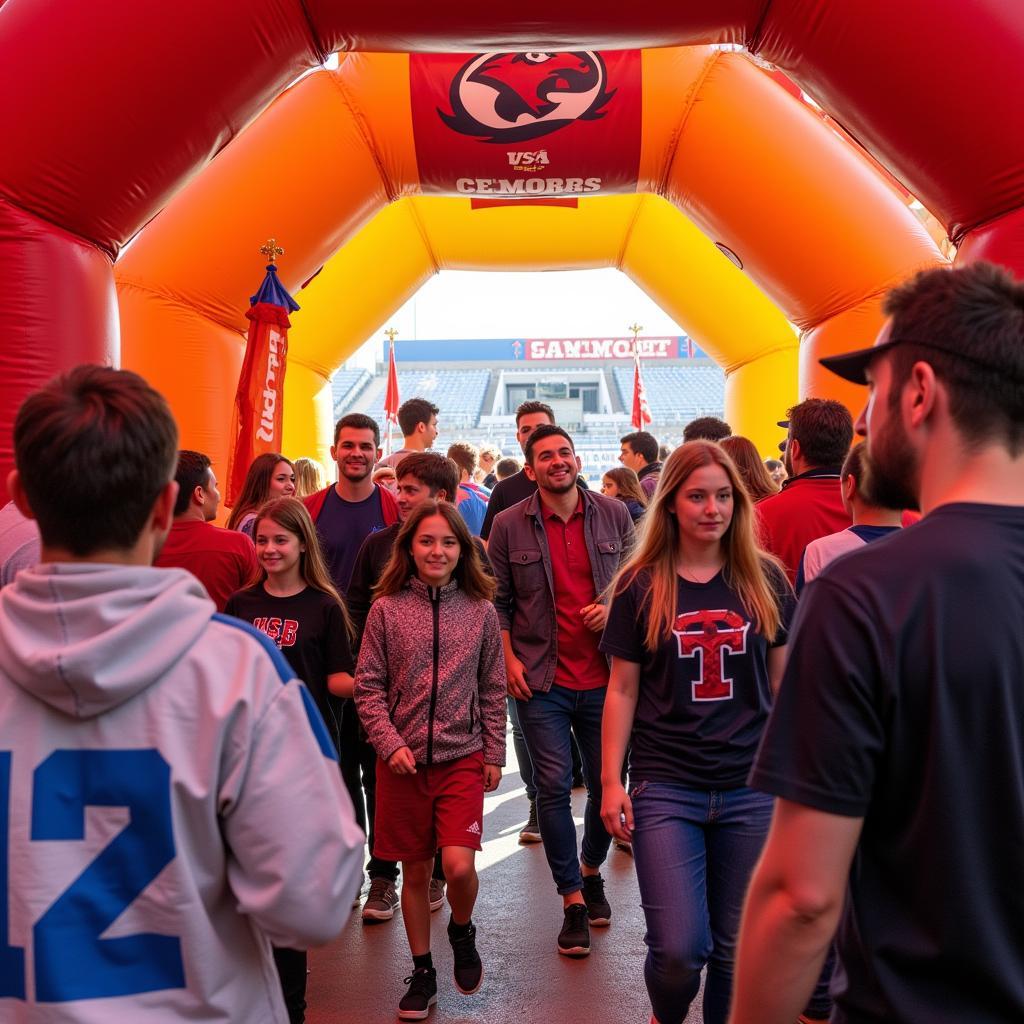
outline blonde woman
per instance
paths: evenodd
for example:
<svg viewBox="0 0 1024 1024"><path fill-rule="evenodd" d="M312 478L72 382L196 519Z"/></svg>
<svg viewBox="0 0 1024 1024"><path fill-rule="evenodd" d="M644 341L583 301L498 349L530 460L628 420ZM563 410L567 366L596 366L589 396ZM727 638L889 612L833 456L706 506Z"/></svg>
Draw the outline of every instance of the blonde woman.
<svg viewBox="0 0 1024 1024"><path fill-rule="evenodd" d="M501 451L494 444L485 444L479 447L478 456L478 464L473 476L473 481L489 489L493 489L498 479L495 473L496 464L501 458Z"/></svg>
<svg viewBox="0 0 1024 1024"><path fill-rule="evenodd" d="M707 1024L726 1024L732 982L734 951L745 888L768 831L773 800L745 785L784 663L786 638L795 600L779 563L755 544L753 505L733 462L718 444L695 440L676 449L666 462L636 551L611 585L612 600L601 648L613 660L603 719L602 819L610 834L632 844L647 929L645 979L657 1024L681 1024L699 988L701 971L707 966L703 1011ZM631 794L626 794L617 770L629 745Z"/></svg>
<svg viewBox="0 0 1024 1024"><path fill-rule="evenodd" d="M295 497L301 499L322 490L326 485L326 480L323 468L319 461L304 457L295 460L294 466L295 484Z"/></svg>

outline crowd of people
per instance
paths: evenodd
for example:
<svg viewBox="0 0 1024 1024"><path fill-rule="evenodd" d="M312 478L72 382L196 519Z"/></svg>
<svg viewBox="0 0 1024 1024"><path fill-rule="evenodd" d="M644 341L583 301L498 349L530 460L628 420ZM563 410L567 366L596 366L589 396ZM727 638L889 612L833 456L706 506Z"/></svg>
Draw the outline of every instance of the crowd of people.
<svg viewBox="0 0 1024 1024"><path fill-rule="evenodd" d="M525 401L515 413L521 461L461 441L435 453L438 408L418 397L401 407L402 448L382 460L378 423L361 413L343 415L333 433L334 484L313 460L259 455L222 529L219 481L206 454L180 448L165 400L135 374L87 365L68 372L26 400L13 428L16 462L0 527L0 884L18 886L0 917L0 1000L69 1004L69 1019L304 1021L308 946L332 939L354 906L367 922L390 921L400 907L412 961L397 1017L422 1021L438 999L429 917L447 902L453 985L470 996L485 980L476 929L502 925L474 919L486 795L501 783L509 724L529 807L519 841L541 844L564 916L551 948L569 959L591 953L591 931L614 921L601 870L613 841L632 854L646 926L644 976L654 1024L682 1024L701 987L707 1024L1024 1020L1024 760L1024 631L1024 286L985 263L924 273L888 295L885 324L873 347L822 360L835 374L869 388L858 422L841 402L811 397L786 410L778 460L713 416L692 421L673 450L644 430L623 436L619 461L594 488L582 479L573 437L543 402ZM82 840L86 808L131 809L123 833L105 816L90 868L64 843L39 854L41 840ZM573 818L572 789L586 786L582 836ZM101 935L131 903L133 927Z"/></svg>

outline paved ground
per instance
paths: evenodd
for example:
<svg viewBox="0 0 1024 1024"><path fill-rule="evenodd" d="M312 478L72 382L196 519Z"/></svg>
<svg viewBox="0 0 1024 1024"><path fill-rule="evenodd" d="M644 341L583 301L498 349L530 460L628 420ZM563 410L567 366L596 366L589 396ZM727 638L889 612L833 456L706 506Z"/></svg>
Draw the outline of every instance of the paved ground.
<svg viewBox="0 0 1024 1024"><path fill-rule="evenodd" d="M484 847L477 860L481 884L475 919L485 973L483 986L475 996L460 996L451 979L451 955L446 936L447 906L433 915L433 952L439 980L439 1001L430 1019L452 1024L514 1024L549 1021L567 1024L647 1024L651 1016L642 979L644 925L631 857L613 847L604 872L613 915L611 927L592 930L592 953L587 959L574 961L556 954L556 938L562 919L560 899L556 895L541 845L519 846L516 838L529 810L520 779L513 762L497 792L485 798ZM354 910L348 926L333 944L310 955L307 1024L392 1024L411 964L399 910L392 921L366 926ZM585 793L574 792L574 811L581 826ZM693 1007L686 1024L701 1024L699 1008Z"/></svg>

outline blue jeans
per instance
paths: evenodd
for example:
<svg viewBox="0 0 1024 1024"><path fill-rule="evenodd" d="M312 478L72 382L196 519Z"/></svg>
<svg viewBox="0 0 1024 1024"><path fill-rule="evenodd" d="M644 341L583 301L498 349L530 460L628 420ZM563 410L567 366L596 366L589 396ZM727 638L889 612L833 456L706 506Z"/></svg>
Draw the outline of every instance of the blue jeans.
<svg viewBox="0 0 1024 1024"><path fill-rule="evenodd" d="M528 701L517 701L517 709L532 761L537 797L538 818L546 855L559 894L564 895L581 890L582 882L571 803L572 774L571 731L575 733L582 757L588 796L584 817L582 860L588 867L599 868L606 858L611 840L600 818L601 792L601 722L605 697L605 688L577 692L554 684L548 693L537 693Z"/></svg>
<svg viewBox="0 0 1024 1024"><path fill-rule="evenodd" d="M509 696L508 701L509 718L512 725L513 743L520 774L524 784L528 800L532 803L536 801L537 793L534 781L534 775L531 755L525 739L519 719L517 701Z"/></svg>
<svg viewBox="0 0 1024 1024"><path fill-rule="evenodd" d="M770 796L747 788L717 791L700 790L667 783L640 783L632 792L634 819L633 846L635 865L647 928L645 939L648 949L644 971L650 1001L659 1024L681 1024L700 986L700 972L707 965L703 1005L705 1024L726 1024L730 1005L736 944L743 902L750 877L766 839L774 803Z"/></svg>

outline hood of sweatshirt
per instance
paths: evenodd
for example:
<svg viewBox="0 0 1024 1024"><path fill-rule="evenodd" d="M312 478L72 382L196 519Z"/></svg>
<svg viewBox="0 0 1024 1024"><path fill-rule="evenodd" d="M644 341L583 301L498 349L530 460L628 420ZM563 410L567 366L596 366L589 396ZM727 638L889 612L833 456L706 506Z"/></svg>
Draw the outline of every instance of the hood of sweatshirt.
<svg viewBox="0 0 1024 1024"><path fill-rule="evenodd" d="M216 609L199 582L184 570L88 563L48 563L22 572L14 583L0 590L0 674L40 701L81 720L102 714L137 695L162 677L203 633Z"/></svg>

